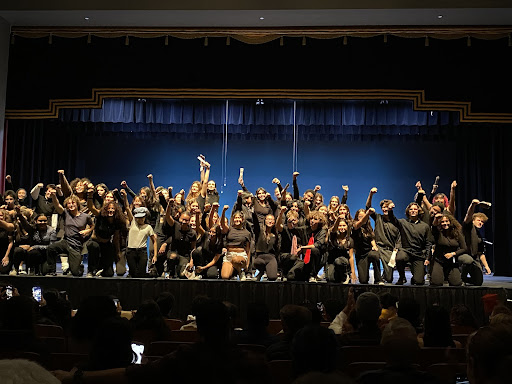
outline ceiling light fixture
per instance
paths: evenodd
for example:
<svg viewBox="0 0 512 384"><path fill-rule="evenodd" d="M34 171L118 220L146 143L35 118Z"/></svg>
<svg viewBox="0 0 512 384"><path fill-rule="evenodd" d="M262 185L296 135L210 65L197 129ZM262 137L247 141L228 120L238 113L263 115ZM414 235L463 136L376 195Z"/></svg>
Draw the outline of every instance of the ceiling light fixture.
<svg viewBox="0 0 512 384"><path fill-rule="evenodd" d="M438 15L437 17L438 19L442 19L443 17L443 15Z"/></svg>
<svg viewBox="0 0 512 384"><path fill-rule="evenodd" d="M84 17L84 18L87 22L90 18L88 17Z"/></svg>
<svg viewBox="0 0 512 384"><path fill-rule="evenodd" d="M264 17L261 17L258 19L263 20L264 20Z"/></svg>

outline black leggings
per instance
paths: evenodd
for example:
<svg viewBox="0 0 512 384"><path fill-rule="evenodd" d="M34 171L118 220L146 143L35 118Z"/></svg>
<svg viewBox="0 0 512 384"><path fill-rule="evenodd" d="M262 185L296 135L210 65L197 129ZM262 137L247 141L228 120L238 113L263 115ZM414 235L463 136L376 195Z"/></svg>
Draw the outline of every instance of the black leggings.
<svg viewBox="0 0 512 384"><path fill-rule="evenodd" d="M455 263L450 259L445 262L441 263L433 259L432 273L430 279L430 285L435 286L442 286L445 280L447 280L450 286L458 286L462 285L462 281L461 274L459 269L459 265L456 261Z"/></svg>
<svg viewBox="0 0 512 384"><path fill-rule="evenodd" d="M374 277L374 282L377 283L382 281L380 270L380 261L379 252L373 250L364 255L360 257L356 257L359 282L362 284L368 284L369 280L369 269L371 263L373 265Z"/></svg>
<svg viewBox="0 0 512 384"><path fill-rule="evenodd" d="M345 281L350 270L349 260L345 257L338 257L332 262L334 263L330 263L327 260L326 277L327 281L332 282L340 283Z"/></svg>
<svg viewBox="0 0 512 384"><path fill-rule="evenodd" d="M399 273L399 278L405 279L405 268L408 262L410 262L411 266L412 277L411 284L418 285L424 285L425 269L424 265L425 261L423 258L417 257L409 254L402 249L397 252L396 259L396 263L397 269Z"/></svg>
<svg viewBox="0 0 512 384"><path fill-rule="evenodd" d="M261 253L263 254L258 254L254 260L254 268L260 272L260 276L265 272L267 273L267 277L269 281L275 281L277 278L277 261L275 255L271 254Z"/></svg>
<svg viewBox="0 0 512 384"><path fill-rule="evenodd" d="M92 239L88 244L88 271L94 274L98 271L102 269L101 276L106 277L111 277L114 275L113 266L114 261L116 256L115 247L111 242L99 242Z"/></svg>

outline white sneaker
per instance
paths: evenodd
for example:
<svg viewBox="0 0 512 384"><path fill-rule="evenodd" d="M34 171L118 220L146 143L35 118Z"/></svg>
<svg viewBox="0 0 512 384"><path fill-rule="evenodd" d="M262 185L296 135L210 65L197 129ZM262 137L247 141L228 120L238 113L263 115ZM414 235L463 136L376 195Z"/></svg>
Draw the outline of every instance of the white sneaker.
<svg viewBox="0 0 512 384"><path fill-rule="evenodd" d="M384 281L380 281L379 280L378 285L385 285Z"/></svg>
<svg viewBox="0 0 512 384"><path fill-rule="evenodd" d="M16 268L15 270L14 268L9 272L9 276L16 276L17 274Z"/></svg>
<svg viewBox="0 0 512 384"><path fill-rule="evenodd" d="M88 278L92 278L93 276L92 272L88 272L86 276Z"/></svg>
<svg viewBox="0 0 512 384"><path fill-rule="evenodd" d="M101 269L97 271L95 275L97 277L102 277L102 275L101 275L103 271L103 269Z"/></svg>
<svg viewBox="0 0 512 384"><path fill-rule="evenodd" d="M316 283L317 281L317 279L316 278L312 276L312 277L309 278L309 282L312 283Z"/></svg>
<svg viewBox="0 0 512 384"><path fill-rule="evenodd" d="M350 275L347 275L347 277L345 281L344 280L343 284L349 284L350 282Z"/></svg>
<svg viewBox="0 0 512 384"><path fill-rule="evenodd" d="M240 274L240 281L246 281L247 279L245 273L242 271Z"/></svg>

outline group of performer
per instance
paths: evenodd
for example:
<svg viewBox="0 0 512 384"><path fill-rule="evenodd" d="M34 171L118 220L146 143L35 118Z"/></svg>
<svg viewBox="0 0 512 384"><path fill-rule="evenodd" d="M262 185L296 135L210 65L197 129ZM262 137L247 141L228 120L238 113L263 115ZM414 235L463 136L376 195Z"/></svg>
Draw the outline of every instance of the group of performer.
<svg viewBox="0 0 512 384"><path fill-rule="evenodd" d="M155 187L152 174L147 176L149 185L135 194L123 180L120 189L109 190L105 184L94 185L88 178L77 178L69 183L63 170L58 170L59 184L36 184L28 194L22 187L15 192L9 175L6 181L12 187L4 193L0 216L0 273L57 275L56 263L60 257L63 274L84 275L83 255L88 254L87 277L125 276L127 263L129 277L142 277L274 280L347 283L369 284L371 265L375 284L393 283L393 269L398 269L398 285L406 284L406 266L410 265L412 275L411 284L424 285L426 275L430 275L430 285L482 285L484 269L486 274L492 273L485 257L485 242L480 232L488 217L477 211L477 207L488 208L492 204L475 199L471 202L462 225L454 218L456 181L451 184L450 197L437 192L437 178L429 197L418 181L416 197L406 208L404 218L396 218L394 201L388 199L380 200L380 214L372 206L377 187L370 190L365 207L352 214L347 204L349 187L344 184L342 197L334 196L325 202L318 186L299 195L298 172L293 173L292 193L275 178L271 181L276 185L273 196L260 186L253 195L245 186L242 168L238 182L241 188L228 218L229 205L219 206L219 195L214 181L210 180L210 164L200 154L200 181L194 181L187 194L183 189L175 195L172 187Z"/></svg>

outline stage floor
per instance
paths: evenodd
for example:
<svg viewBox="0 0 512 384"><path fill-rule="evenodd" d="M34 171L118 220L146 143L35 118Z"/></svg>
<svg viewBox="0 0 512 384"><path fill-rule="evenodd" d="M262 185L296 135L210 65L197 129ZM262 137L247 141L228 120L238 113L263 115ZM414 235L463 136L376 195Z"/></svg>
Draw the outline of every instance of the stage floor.
<svg viewBox="0 0 512 384"><path fill-rule="evenodd" d="M408 283L402 286L390 285L359 284L347 285L323 282L314 283L298 282L241 281L233 280L193 280L153 278L99 277L94 278L63 276L0 276L0 281L8 282L18 289L21 294L30 295L32 286L40 286L44 288L56 288L61 291L67 291L74 308L78 308L80 301L89 296L96 295L113 295L119 298L124 310L136 309L143 300L155 298L160 292L167 291L172 292L177 300L172 313L174 317L184 319L190 312L192 299L197 295L207 295L217 299L229 301L238 306L242 320L250 302L263 301L268 305L271 318L279 318L279 311L282 306L289 303L298 304L307 301L318 303L330 299L337 299L345 302L349 286L358 287L357 291L388 292L398 297L413 297L419 302L423 312L427 305L438 304L448 309L457 304L465 304L471 309L476 319L483 325L486 320L482 296L495 293L501 301L512 300L512 277L485 276L483 286L479 287L474 286L450 287L411 286L409 282L411 277L410 272L406 271ZM395 271L394 282L399 278Z"/></svg>

